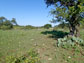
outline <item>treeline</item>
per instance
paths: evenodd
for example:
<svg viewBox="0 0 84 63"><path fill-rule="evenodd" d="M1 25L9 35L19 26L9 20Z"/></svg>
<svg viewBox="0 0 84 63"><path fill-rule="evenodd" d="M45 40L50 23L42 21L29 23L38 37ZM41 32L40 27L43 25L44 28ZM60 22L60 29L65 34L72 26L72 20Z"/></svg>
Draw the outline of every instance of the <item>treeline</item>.
<svg viewBox="0 0 84 63"><path fill-rule="evenodd" d="M13 29L14 24L15 26L19 26L18 25L15 18L12 18L12 20L8 20L8 19L4 17L0 17L0 29L6 30L9 29Z"/></svg>
<svg viewBox="0 0 84 63"><path fill-rule="evenodd" d="M45 24L44 26L40 26L38 27L30 25L22 26L18 25L16 20L17 19L13 18L10 20L8 20L8 19L4 17L0 17L0 29L6 30L13 29L39 29L43 28L47 29L52 28L52 25L50 24ZM54 27L55 30L59 28L65 29L66 27L68 29L69 28L69 24L67 23L60 23L59 25L55 26ZM84 23L81 22L80 27L80 28L84 29Z"/></svg>
<svg viewBox="0 0 84 63"><path fill-rule="evenodd" d="M8 20L8 19L4 17L0 17L0 29L4 30L15 29L34 29L43 28L48 29L52 27L52 25L50 24L46 24L43 26L38 27L30 25L22 26L18 25L15 18L12 18L12 20Z"/></svg>
<svg viewBox="0 0 84 63"><path fill-rule="evenodd" d="M50 24L45 24L44 26L40 26L38 27L30 25L22 26L15 26L16 30L17 28L20 29L43 29L41 28L47 29L52 28L52 25Z"/></svg>

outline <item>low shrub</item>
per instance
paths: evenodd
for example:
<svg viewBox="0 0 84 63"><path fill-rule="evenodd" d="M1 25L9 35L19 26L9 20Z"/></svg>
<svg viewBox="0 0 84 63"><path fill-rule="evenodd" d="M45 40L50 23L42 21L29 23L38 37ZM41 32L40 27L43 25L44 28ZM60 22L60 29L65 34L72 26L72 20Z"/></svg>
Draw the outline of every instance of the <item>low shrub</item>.
<svg viewBox="0 0 84 63"><path fill-rule="evenodd" d="M37 29L38 27L33 26L29 25L28 25L23 28L25 29Z"/></svg>
<svg viewBox="0 0 84 63"><path fill-rule="evenodd" d="M11 25L5 26L7 25L2 25L1 28L2 30L6 30L11 29L14 27Z"/></svg>
<svg viewBox="0 0 84 63"><path fill-rule="evenodd" d="M38 53L34 52L36 51L31 50L28 52L29 53L20 57L10 56L9 55L6 59L6 63L41 63L38 57Z"/></svg>
<svg viewBox="0 0 84 63"><path fill-rule="evenodd" d="M4 21L0 27L0 29L7 30L8 29L12 29L13 28L13 24L8 20L6 21Z"/></svg>
<svg viewBox="0 0 84 63"><path fill-rule="evenodd" d="M83 40L77 37L73 36L71 37L66 37L58 39L57 46L60 47L60 46L64 48L74 47L76 45L84 45L84 44Z"/></svg>

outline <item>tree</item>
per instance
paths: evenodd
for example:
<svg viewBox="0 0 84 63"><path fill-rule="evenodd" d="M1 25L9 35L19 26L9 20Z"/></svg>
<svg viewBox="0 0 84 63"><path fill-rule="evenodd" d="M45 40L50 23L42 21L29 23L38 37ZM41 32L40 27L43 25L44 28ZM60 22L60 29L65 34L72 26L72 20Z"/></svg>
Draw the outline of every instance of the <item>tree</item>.
<svg viewBox="0 0 84 63"><path fill-rule="evenodd" d="M26 27L25 25L25 29L36 29L36 27L31 25L27 25Z"/></svg>
<svg viewBox="0 0 84 63"><path fill-rule="evenodd" d="M18 25L15 18L12 18L11 23L14 25Z"/></svg>
<svg viewBox="0 0 84 63"><path fill-rule="evenodd" d="M2 27L1 25L1 29L5 29L4 30L8 29L12 29L13 27L13 25L10 20L6 20L5 22L4 20Z"/></svg>
<svg viewBox="0 0 84 63"><path fill-rule="evenodd" d="M12 29L13 27L13 25L18 25L15 18L12 18L12 20L9 20L4 17L0 17L0 29Z"/></svg>
<svg viewBox="0 0 84 63"><path fill-rule="evenodd" d="M4 21L8 20L4 17L0 17L0 26L2 26Z"/></svg>
<svg viewBox="0 0 84 63"><path fill-rule="evenodd" d="M51 14L55 15L54 16L54 19L51 20L54 22L56 21L57 22L65 22L69 23L69 27L70 33L69 34L73 36L79 36L79 32L80 20L81 22L84 17L84 0L45 0L45 4L46 2L47 6L54 5L55 9L51 10Z"/></svg>
<svg viewBox="0 0 84 63"><path fill-rule="evenodd" d="M52 25L50 24L46 24L45 23L44 28L48 29L52 27Z"/></svg>

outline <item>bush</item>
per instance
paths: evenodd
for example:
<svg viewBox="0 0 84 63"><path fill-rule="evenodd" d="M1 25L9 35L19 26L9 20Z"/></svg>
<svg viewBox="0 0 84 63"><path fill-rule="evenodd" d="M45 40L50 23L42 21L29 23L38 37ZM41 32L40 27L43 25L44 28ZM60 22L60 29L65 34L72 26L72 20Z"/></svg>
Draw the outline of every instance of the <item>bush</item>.
<svg viewBox="0 0 84 63"><path fill-rule="evenodd" d="M8 20L8 19L4 17L0 17L0 29L7 30L8 29L12 29L13 27L13 25L18 25L14 17L12 20Z"/></svg>
<svg viewBox="0 0 84 63"><path fill-rule="evenodd" d="M60 46L64 48L74 47L76 45L84 45L84 44L83 40L77 37L73 37L75 36L71 37L66 37L58 39L58 41L57 46L60 47Z"/></svg>
<svg viewBox="0 0 84 63"><path fill-rule="evenodd" d="M38 28L30 25L28 25L24 27L26 28L24 29L35 29Z"/></svg>
<svg viewBox="0 0 84 63"><path fill-rule="evenodd" d="M13 27L12 23L8 20L6 22L5 20L2 24L2 26L0 26L1 29L5 30L10 29L14 28Z"/></svg>
<svg viewBox="0 0 84 63"><path fill-rule="evenodd" d="M34 52L36 51L30 50L27 55L24 55L20 57L10 56L6 58L6 63L41 63L38 57L37 58L38 54L39 53Z"/></svg>
<svg viewBox="0 0 84 63"><path fill-rule="evenodd" d="M8 26L3 25L2 24L1 29L5 30L12 29L14 27L12 25L8 25Z"/></svg>
<svg viewBox="0 0 84 63"><path fill-rule="evenodd" d="M52 25L51 24L47 24L43 26L45 27L44 28L48 29L52 27Z"/></svg>

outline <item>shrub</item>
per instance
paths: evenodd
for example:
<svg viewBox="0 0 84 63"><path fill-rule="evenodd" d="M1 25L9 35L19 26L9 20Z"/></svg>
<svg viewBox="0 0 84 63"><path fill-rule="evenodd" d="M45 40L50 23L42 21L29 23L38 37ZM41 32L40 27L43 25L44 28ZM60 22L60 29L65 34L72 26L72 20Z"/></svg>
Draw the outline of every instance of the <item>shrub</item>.
<svg viewBox="0 0 84 63"><path fill-rule="evenodd" d="M30 25L28 25L24 27L26 28L24 29L35 29L38 28Z"/></svg>
<svg viewBox="0 0 84 63"><path fill-rule="evenodd" d="M76 45L84 45L84 44L83 40L77 37L73 37L75 36L71 37L66 37L58 39L58 41L57 46L60 47L60 46L64 48L74 47Z"/></svg>
<svg viewBox="0 0 84 63"><path fill-rule="evenodd" d="M52 25L51 24L47 24L43 26L45 27L44 28L48 29L52 27Z"/></svg>
<svg viewBox="0 0 84 63"><path fill-rule="evenodd" d="M6 58L6 63L41 63L38 57L38 55L35 51L31 50L30 50L27 55L24 55L20 57L10 56Z"/></svg>
<svg viewBox="0 0 84 63"><path fill-rule="evenodd" d="M14 27L10 25L6 26L4 25L0 27L2 28L1 29L5 30L12 29Z"/></svg>
<svg viewBox="0 0 84 63"><path fill-rule="evenodd" d="M12 23L8 20L6 21L5 21L1 24L3 24L0 28L4 30L10 29L14 28L13 27Z"/></svg>
<svg viewBox="0 0 84 63"><path fill-rule="evenodd" d="M12 29L13 27L13 25L18 25L14 17L12 20L8 20L8 19L4 17L0 17L0 29L7 30L8 29Z"/></svg>

